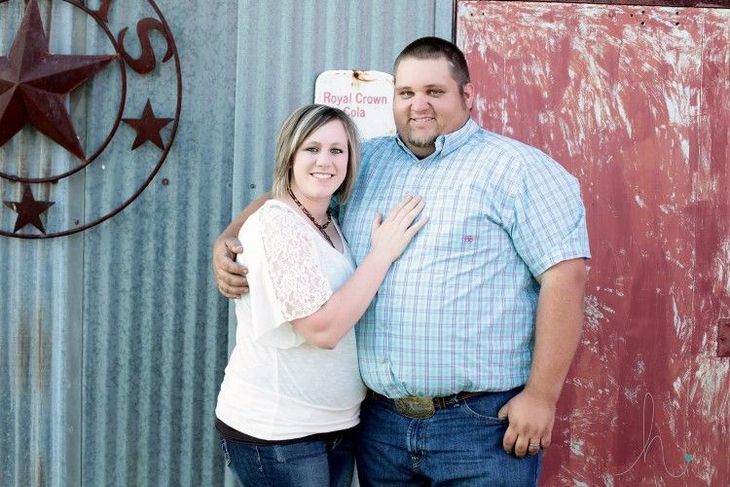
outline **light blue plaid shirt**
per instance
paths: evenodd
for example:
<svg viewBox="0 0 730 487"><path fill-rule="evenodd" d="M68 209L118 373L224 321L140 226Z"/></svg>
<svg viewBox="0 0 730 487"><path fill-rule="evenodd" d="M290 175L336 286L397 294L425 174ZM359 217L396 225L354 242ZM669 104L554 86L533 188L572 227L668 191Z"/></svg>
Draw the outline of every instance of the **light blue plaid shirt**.
<svg viewBox="0 0 730 487"><path fill-rule="evenodd" d="M362 380L372 389L391 398L413 395L444 396L463 391L507 390L526 383L531 365L535 317L539 287L535 277L562 260L590 256L584 213L578 181L548 156L534 148L482 129L471 118L460 130L436 139L436 152L421 161L395 136L380 138L364 143L361 170L354 193L341 213L344 233L358 264L369 251L370 228L376 210L386 215L407 192L424 198L429 221L390 270L377 295L356 328Z"/></svg>

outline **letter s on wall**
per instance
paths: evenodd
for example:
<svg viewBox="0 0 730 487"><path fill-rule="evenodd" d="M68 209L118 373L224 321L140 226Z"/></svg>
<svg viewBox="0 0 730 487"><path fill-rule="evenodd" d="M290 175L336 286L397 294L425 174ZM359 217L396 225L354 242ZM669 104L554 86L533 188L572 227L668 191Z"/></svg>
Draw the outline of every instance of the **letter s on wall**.
<svg viewBox="0 0 730 487"><path fill-rule="evenodd" d="M162 60L163 63L167 62L173 55L172 44L170 41L171 37L163 23L156 19L152 18L144 18L137 23L137 33L141 46L141 52L139 58L133 58L126 50L124 46L124 41L128 28L125 28L120 31L117 41L119 45L119 49L127 64L135 71L140 74L147 74L154 70L156 66L156 60L150 37L151 31L155 30L161 33L166 40L167 50Z"/></svg>

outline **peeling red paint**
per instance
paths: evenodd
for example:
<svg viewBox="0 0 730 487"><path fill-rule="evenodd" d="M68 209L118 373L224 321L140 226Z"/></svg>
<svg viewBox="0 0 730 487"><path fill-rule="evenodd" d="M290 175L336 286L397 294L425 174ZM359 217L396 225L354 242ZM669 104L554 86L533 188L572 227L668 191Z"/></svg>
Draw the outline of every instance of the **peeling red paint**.
<svg viewBox="0 0 730 487"><path fill-rule="evenodd" d="M586 325L581 347L561 398L552 446L546 458L542 485L730 485L730 463L726 448L730 432L730 360L717 357L717 319L730 316L730 184L728 180L730 103L730 10L616 5L586 5L524 2L458 1L457 41L467 54L477 92L474 116L483 126L543 149L581 180L593 250L586 304Z"/></svg>

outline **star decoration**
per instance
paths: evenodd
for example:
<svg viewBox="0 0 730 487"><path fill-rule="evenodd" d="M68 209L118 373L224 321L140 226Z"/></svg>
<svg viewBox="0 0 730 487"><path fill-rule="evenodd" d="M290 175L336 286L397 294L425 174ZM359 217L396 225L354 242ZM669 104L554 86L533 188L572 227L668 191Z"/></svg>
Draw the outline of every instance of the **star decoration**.
<svg viewBox="0 0 730 487"><path fill-rule="evenodd" d="M84 162L85 155L64 102L66 95L106 67L118 55L98 55L92 56L58 55L49 53L49 40L44 30L38 5L36 0L30 0L27 4L21 25L17 32L8 56L0 56L0 146L4 145L27 124L31 124L39 131L52 139Z"/></svg>
<svg viewBox="0 0 730 487"><path fill-rule="evenodd" d="M30 186L26 186L22 198L20 202L10 201L3 201L6 206L17 213L18 215L14 229L14 234L27 225L32 225L44 234L46 233L43 223L41 222L40 215L47 211L55 202L47 201L36 201L33 195Z"/></svg>
<svg viewBox="0 0 730 487"><path fill-rule="evenodd" d="M174 119L168 118L157 118L154 113L149 99L148 99L142 114L141 118L137 119L126 118L122 120L133 128L138 133L132 146L132 150L134 150L149 140L161 149L165 149L162 139L159 131Z"/></svg>

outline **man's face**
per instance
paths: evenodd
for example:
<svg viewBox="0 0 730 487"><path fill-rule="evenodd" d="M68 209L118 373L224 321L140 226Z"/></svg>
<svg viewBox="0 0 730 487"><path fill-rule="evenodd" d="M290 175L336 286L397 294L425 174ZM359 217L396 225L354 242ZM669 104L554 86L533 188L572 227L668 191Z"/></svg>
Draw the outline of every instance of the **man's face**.
<svg viewBox="0 0 730 487"><path fill-rule="evenodd" d="M462 127L468 118L473 99L473 87L470 82L465 86L462 94L455 79L451 75L449 64L446 58L430 59L420 59L408 57L401 60L395 72L395 91L393 109L398 134L403 142L408 146L415 155L421 158L426 157L435 151L435 140L438 136L451 133Z"/></svg>

